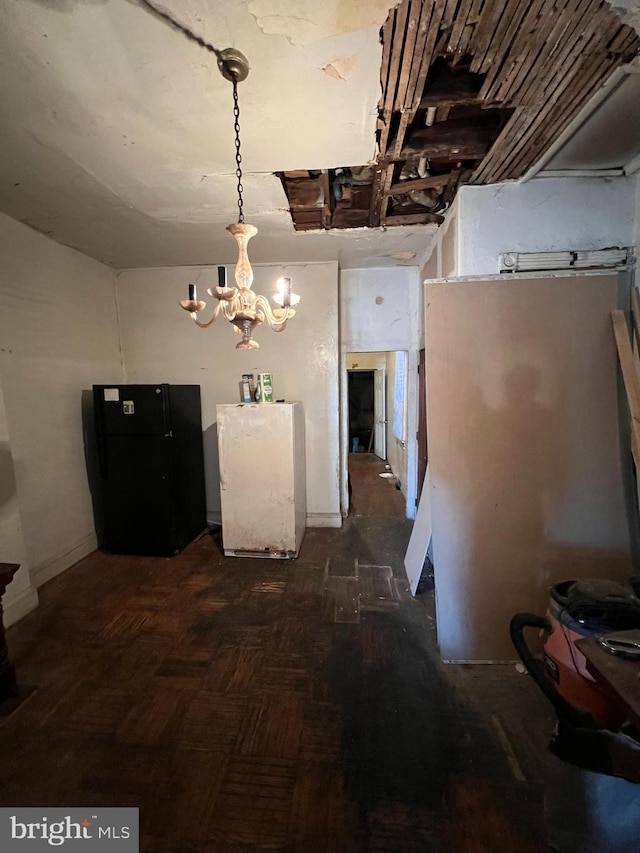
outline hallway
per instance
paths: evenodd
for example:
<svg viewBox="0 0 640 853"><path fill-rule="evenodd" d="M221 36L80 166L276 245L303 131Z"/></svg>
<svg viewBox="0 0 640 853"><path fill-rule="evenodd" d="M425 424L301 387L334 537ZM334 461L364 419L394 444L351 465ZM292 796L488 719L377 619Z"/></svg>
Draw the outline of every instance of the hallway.
<svg viewBox="0 0 640 853"><path fill-rule="evenodd" d="M94 553L41 589L41 607L7 633L20 682L39 685L37 693L0 726L0 806L139 806L142 852L156 853L255 853L266 850L293 853L435 853L457 851L532 853L540 848L542 763L553 720L535 686L511 666L444 667L437 658L432 595L411 598L401 564L412 522L379 516L347 519L342 529L309 529L297 562L223 558L219 538L206 534L173 559L139 558ZM513 758L505 752L504 740L513 747Z"/></svg>
<svg viewBox="0 0 640 853"><path fill-rule="evenodd" d="M406 503L405 498L401 491L396 488L396 479L383 461L372 453L349 453L348 460L348 466L351 489L349 515L363 517L387 517L406 518ZM392 475L380 477L380 473Z"/></svg>

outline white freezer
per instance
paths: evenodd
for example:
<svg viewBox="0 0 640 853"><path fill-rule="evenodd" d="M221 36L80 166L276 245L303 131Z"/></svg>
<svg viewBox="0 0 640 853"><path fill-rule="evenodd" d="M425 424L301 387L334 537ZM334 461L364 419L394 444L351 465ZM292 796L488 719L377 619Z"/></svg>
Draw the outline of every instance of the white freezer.
<svg viewBox="0 0 640 853"><path fill-rule="evenodd" d="M217 404L217 418L223 544L225 556L293 558L298 555L306 524L306 470L304 436L304 416L302 403Z"/></svg>

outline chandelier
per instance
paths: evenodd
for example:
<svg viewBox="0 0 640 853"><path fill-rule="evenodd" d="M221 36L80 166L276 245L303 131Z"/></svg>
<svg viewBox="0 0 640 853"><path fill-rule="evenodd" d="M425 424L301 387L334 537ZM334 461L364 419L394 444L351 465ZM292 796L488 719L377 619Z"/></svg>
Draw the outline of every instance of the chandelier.
<svg viewBox="0 0 640 853"><path fill-rule="evenodd" d="M238 259L235 269L236 287L227 287L226 267L218 266L218 285L206 291L218 301L212 316L206 323L198 320L198 313L205 309L207 303L198 299L195 284L189 284L188 299L180 301L182 308L188 312L198 327L205 328L213 324L220 314L234 326L234 331L243 337L236 345L237 349L256 349L260 346L252 337L254 329L265 321L276 332L283 331L287 323L296 313L294 307L301 298L291 291L291 282L289 278L280 278L277 283L277 291L272 297L278 308L272 309L266 297L252 292L253 272L248 256L248 242L257 232L257 228L244 222L239 111L237 84L248 77L249 63L242 53L231 48L219 52L218 63L221 74L232 83L233 87L236 172L239 216L237 223L231 224L225 228L236 241L238 248Z"/></svg>

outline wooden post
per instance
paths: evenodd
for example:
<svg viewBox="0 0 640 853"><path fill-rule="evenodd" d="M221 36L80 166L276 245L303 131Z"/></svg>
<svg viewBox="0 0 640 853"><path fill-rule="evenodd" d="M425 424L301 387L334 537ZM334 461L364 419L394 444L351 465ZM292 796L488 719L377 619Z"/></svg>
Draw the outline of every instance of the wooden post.
<svg viewBox="0 0 640 853"><path fill-rule="evenodd" d="M624 312L618 309L611 312L616 345L631 417L631 449L635 462L636 468L640 470L640 379L634 358Z"/></svg>

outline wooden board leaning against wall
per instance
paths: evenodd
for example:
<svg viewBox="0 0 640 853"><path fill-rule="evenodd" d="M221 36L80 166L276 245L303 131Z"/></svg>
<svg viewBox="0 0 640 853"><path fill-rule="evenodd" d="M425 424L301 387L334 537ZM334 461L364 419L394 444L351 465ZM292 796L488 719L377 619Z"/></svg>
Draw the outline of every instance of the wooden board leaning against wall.
<svg viewBox="0 0 640 853"><path fill-rule="evenodd" d="M563 579L578 577L627 578L631 569L620 460L617 394L617 362L610 312L618 306L618 281L615 274L531 275L431 283L426 288L426 317L429 456L439 644L444 661L506 661L515 658L508 634L509 618L518 611L544 612L550 585Z"/></svg>

